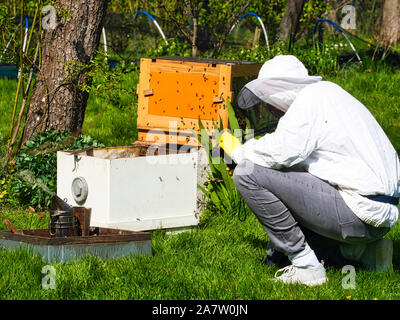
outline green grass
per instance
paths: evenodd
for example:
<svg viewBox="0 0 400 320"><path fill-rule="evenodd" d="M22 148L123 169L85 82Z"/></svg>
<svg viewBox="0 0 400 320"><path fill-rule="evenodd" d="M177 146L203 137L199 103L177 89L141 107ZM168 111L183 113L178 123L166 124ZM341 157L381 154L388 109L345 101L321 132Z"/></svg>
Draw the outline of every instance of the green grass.
<svg viewBox="0 0 400 320"><path fill-rule="evenodd" d="M137 101L136 88L139 72L135 71L122 75L118 82L119 90L114 90L112 94L105 90L100 90L100 95L98 92L89 96L84 123L82 130L83 134L87 134L100 141L107 146L119 146L128 145L137 140L137 131L136 127L137 111ZM0 158L4 155L10 128L13 106L17 84L17 80L8 80L0 77Z"/></svg>
<svg viewBox="0 0 400 320"><path fill-rule="evenodd" d="M400 225L396 225L387 236L394 240L394 271L386 274L357 270L356 289L346 289L342 287L343 274L338 270L327 268L329 283L316 288L280 284L271 281L277 268L260 265L268 239L260 225L252 214L244 223L229 215L210 216L206 225L178 235L168 235L161 231L153 231L153 256L123 258L115 260L104 260L94 257L87 257L69 264L53 264L56 270L56 290L45 290L41 287L43 263L39 257L24 250L10 251L0 249L0 299L345 299L400 299ZM382 69L368 71L348 71L326 79L336 82L366 105L370 109L389 137L398 153L400 149L399 125L400 121L400 92L398 88L400 72ZM112 98L102 95L92 95L89 99L83 131L109 146L126 145L136 140L136 96L123 91L120 97ZM3 207L0 202L0 229L6 229L3 220L8 217L19 229L48 228L48 214L40 219L40 213L33 213L20 208ZM8 132L16 81L0 80L0 128L1 138L0 157ZM136 89L138 73L123 76L122 86Z"/></svg>
<svg viewBox="0 0 400 320"><path fill-rule="evenodd" d="M17 85L17 80L8 80L0 77L0 157L6 150L6 146L9 133L13 107Z"/></svg>
<svg viewBox="0 0 400 320"><path fill-rule="evenodd" d="M104 93L100 95L96 94L92 94L89 98L82 132L100 141L107 146L118 146L129 145L137 140L137 131L136 127L137 113L137 101L136 88L138 81L139 72L135 71L122 75L118 90L114 90L112 94Z"/></svg>
<svg viewBox="0 0 400 320"><path fill-rule="evenodd" d="M356 271L356 289L344 289L342 285L343 275L340 270L328 268L327 273L330 282L315 288L292 285L285 285L271 281L277 268L261 265L260 261L264 257L267 238L262 228L254 216L250 216L244 223L233 217L221 215L212 218L204 228L198 228L176 235L168 235L159 230L152 233L153 255L121 258L114 260L102 260L96 257L87 257L69 264L65 263L53 263L56 273L56 290L42 290L42 268L47 264L41 261L40 257L25 250L0 250L0 299L173 299L213 299L224 300L249 299L253 300L280 299L361 299L400 299L400 274L398 270L400 263L400 257L396 253L394 259L396 271L384 274L360 270ZM47 216L38 221L39 213L31 213L27 211L2 209L0 213L1 222L6 217L13 221L17 228L24 228L27 219L31 218L33 227L44 227ZM396 227L388 236L399 240L400 228ZM399 248L399 243L395 239L395 253ZM4 225L0 222L0 228L5 229Z"/></svg>

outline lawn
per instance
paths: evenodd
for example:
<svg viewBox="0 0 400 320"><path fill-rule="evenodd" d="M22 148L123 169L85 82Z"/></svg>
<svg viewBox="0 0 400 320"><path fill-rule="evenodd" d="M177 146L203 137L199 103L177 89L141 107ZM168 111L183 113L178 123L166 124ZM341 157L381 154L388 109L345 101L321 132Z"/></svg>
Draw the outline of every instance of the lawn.
<svg viewBox="0 0 400 320"><path fill-rule="evenodd" d="M14 251L0 250L0 299L329 299L359 300L372 299L400 299L400 226L396 225L387 236L394 240L394 272L383 274L356 269L355 289L346 289L341 285L345 275L339 269L327 268L329 282L317 288L281 284L271 281L277 268L264 266L260 263L264 256L268 239L255 217L251 215L243 223L232 215L210 215L202 225L184 233L172 235L160 230L152 232L153 256L131 257L105 261L95 257L88 257L70 264L53 264L56 271L56 289L43 290L41 269L46 265L39 257L23 250ZM400 92L398 88L400 73L385 70L343 72L326 78L342 86L367 106L381 124L399 153L400 149L399 125L400 121ZM135 110L135 97L121 96L121 105L117 109L111 101L106 102L97 96L92 96L89 100L83 131L107 145L120 145L127 144L136 139ZM0 201L0 229L7 229L2 220L9 218L17 228L47 228L48 214L36 213L20 207L2 206ZM0 136L4 145L9 127L15 82L0 79ZM131 79L127 76L126 85L133 87L137 78L136 72Z"/></svg>
<svg viewBox="0 0 400 320"><path fill-rule="evenodd" d="M355 289L346 289L341 285L345 275L340 270L328 268L327 273L330 282L315 288L292 285L285 285L271 281L277 268L264 266L260 262L265 254L267 238L253 215L242 222L230 216L218 215L209 220L206 226L176 235L168 235L160 230L153 232L153 256L131 257L112 260L102 260L96 257L88 257L70 264L52 264L56 271L56 289L42 289L42 268L46 265L38 256L32 255L24 250L12 251L0 250L0 299L7 299L176 299L180 300L191 299L244 300L274 299L400 299L400 275L398 271L400 264L400 257L396 254L394 260L395 272L384 274L357 270ZM6 217L15 221L17 229L29 225L36 227L45 227L45 217L38 221L39 214L21 210L3 210L0 214L1 221ZM399 239L400 230L398 226L388 235L394 239ZM399 242L395 240L395 252L399 250Z"/></svg>

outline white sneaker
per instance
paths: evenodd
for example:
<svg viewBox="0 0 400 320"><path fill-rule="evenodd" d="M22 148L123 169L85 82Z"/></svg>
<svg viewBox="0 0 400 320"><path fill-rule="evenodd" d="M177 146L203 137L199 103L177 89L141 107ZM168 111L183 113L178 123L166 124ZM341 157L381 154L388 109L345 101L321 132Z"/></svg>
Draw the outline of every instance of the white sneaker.
<svg viewBox="0 0 400 320"><path fill-rule="evenodd" d="M291 284L303 284L308 286L312 286L321 285L328 281L325 270L324 266L320 263L317 267L297 267L293 265L288 266L278 270L275 274L275 281L280 281L284 283ZM279 272L282 274L278 276Z"/></svg>

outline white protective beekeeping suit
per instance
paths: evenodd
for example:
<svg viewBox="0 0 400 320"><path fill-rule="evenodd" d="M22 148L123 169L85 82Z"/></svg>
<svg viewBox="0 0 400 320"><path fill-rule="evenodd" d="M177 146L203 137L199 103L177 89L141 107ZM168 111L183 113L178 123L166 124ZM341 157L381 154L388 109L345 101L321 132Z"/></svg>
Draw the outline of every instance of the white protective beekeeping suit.
<svg viewBox="0 0 400 320"><path fill-rule="evenodd" d="M311 174L337 187L347 205L365 223L378 227L392 227L397 221L399 213L398 205L370 200L364 196L371 195L386 195L399 198L400 167L398 155L387 137L375 119L365 106L339 86L327 81L322 81L321 77L308 76L308 72L302 63L293 56L277 56L264 64L259 73L258 78L248 83L244 89L244 94L238 100L244 108L252 106L258 99L286 112L280 120L275 131L260 138L250 140L233 151L232 158L238 164L243 158L265 167L277 169L297 165L302 167Z"/></svg>

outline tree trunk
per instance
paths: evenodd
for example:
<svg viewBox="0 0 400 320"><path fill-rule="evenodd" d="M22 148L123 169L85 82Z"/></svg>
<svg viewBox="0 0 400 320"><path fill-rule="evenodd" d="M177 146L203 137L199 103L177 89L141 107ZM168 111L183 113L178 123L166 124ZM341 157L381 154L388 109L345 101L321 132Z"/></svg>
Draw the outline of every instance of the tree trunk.
<svg viewBox="0 0 400 320"><path fill-rule="evenodd" d="M327 0L327 4L330 8L326 13L327 19L328 19L337 24L338 24L337 15L337 9L335 8L333 0ZM325 24L325 26L329 32L331 34L335 32L335 28L330 24Z"/></svg>
<svg viewBox="0 0 400 320"><path fill-rule="evenodd" d="M305 0L288 0L287 3L283 18L280 24L278 35L279 40L283 41L291 39L293 43L297 29L297 25L305 2Z"/></svg>
<svg viewBox="0 0 400 320"><path fill-rule="evenodd" d="M382 25L379 37L379 41L382 45L386 46L395 45L400 38L400 0L385 0L383 8Z"/></svg>
<svg viewBox="0 0 400 320"><path fill-rule="evenodd" d="M83 65L87 65L94 57L99 43L108 0L57 0L55 6L56 18L54 25L44 26L41 37L42 49L42 57L31 100L23 135L23 141L31 139L35 133L52 129L63 131L69 131L78 135L81 131L89 93L82 90L83 86L91 86L91 79L85 72Z"/></svg>

